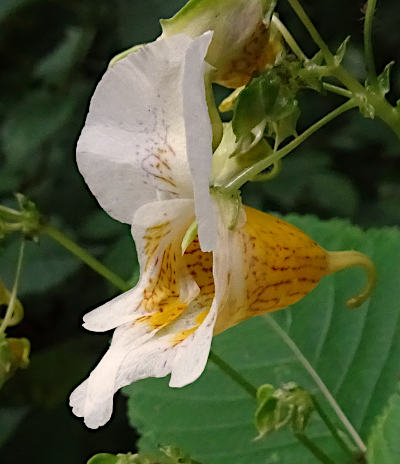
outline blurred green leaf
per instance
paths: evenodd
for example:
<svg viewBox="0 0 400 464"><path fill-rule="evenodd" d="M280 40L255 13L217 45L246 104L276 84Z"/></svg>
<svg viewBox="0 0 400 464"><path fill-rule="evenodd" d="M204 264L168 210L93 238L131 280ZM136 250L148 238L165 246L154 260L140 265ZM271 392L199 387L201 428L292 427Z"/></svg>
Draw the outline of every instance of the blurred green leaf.
<svg viewBox="0 0 400 464"><path fill-rule="evenodd" d="M274 200L282 207L292 210L303 204L311 204L320 211L342 216L353 217L359 205L359 195L351 180L340 173L332 169L329 155L320 152L306 151L301 150L296 155L283 160L280 174L274 179L270 181L263 186L265 192L268 197ZM252 185L249 189L256 189Z"/></svg>
<svg viewBox="0 0 400 464"><path fill-rule="evenodd" d="M90 365L95 363L95 352L98 351L99 345L107 340L107 336L95 338L85 334L82 328L79 338L55 344L45 349L33 351L29 368L16 376L7 384L7 388L12 387L13 393L15 397L40 407L54 408L62 403L67 408L68 397L72 390L88 373Z"/></svg>
<svg viewBox="0 0 400 464"><path fill-rule="evenodd" d="M135 245L128 228L126 228L126 233L110 247L104 258L104 263L120 276L124 279L133 283L136 283L138 279L140 271L137 258Z"/></svg>
<svg viewBox="0 0 400 464"><path fill-rule="evenodd" d="M399 438L400 422L400 394L398 390L390 399L384 411L379 417L373 428L368 440L367 453L368 464L392 464L400 462L400 442Z"/></svg>
<svg viewBox="0 0 400 464"><path fill-rule="evenodd" d="M40 1L41 0L1 0L0 5L0 21L2 21L7 18L10 14L14 14L15 13L21 8Z"/></svg>
<svg viewBox="0 0 400 464"><path fill-rule="evenodd" d="M84 237L88 239L101 240L112 239L123 233L129 233L127 228L119 222L113 219L106 213L102 210L97 210L87 217L87 218L83 223L80 229L80 234Z"/></svg>
<svg viewBox="0 0 400 464"><path fill-rule="evenodd" d="M19 295L34 294L44 292L61 283L76 271L82 263L59 245L46 236L41 236L39 243L26 242L24 261L20 280L19 291ZM17 261L19 246L18 240L13 240L8 242L6 247L0 251L0 275L9 288L12 284L13 274Z"/></svg>
<svg viewBox="0 0 400 464"><path fill-rule="evenodd" d="M35 77L39 78L48 83L54 85L62 85L65 80L69 77L74 68L87 53L92 43L94 36L94 30L86 28L86 29L74 27L70 27L66 32L64 38L51 53L43 58L38 64L33 74Z"/></svg>
<svg viewBox="0 0 400 464"><path fill-rule="evenodd" d="M324 278L313 292L290 309L278 312L274 317L319 374L357 430L366 438L372 424L396 388L398 380L400 297L398 278L400 270L400 231L396 229L372 230L365 232L340 220L323 222L311 217L300 217L292 215L286 218L319 242L324 248L332 250L355 249L366 253L373 258L377 267L379 282L371 298L357 311L347 310L345 300L358 292L365 282L365 276L357 267ZM142 451L155 450L158 442L171 443L184 447L193 458L212 464L224 464L229 461L238 464L276 462L284 464L312 463L316 462L288 431L280 430L270 437L254 442L253 412L256 404L250 396L214 365L209 363L204 374L193 384L179 390L168 387L168 379L149 379L137 382L124 390L129 396L129 415L132 425L137 426L142 434L140 445ZM308 373L280 336L268 322L268 316L251 319L216 337L213 342L214 351L241 373L255 386L266 383L279 384L294 380L316 396L334 422L338 422ZM312 416L306 434L337 462L345 462L345 457L317 416Z"/></svg>
<svg viewBox="0 0 400 464"><path fill-rule="evenodd" d="M72 116L76 108L77 100L73 98L67 98L61 94L56 95L44 90L38 90L29 94L25 99L21 101L10 110L4 123L2 130L2 147L7 158L7 162L15 169L22 169L26 163L37 156L37 150L60 130Z"/></svg>
<svg viewBox="0 0 400 464"><path fill-rule="evenodd" d="M20 423L24 418L28 412L29 408L24 406L17 406L13 407L0 407L0 448L4 445L11 436Z"/></svg>

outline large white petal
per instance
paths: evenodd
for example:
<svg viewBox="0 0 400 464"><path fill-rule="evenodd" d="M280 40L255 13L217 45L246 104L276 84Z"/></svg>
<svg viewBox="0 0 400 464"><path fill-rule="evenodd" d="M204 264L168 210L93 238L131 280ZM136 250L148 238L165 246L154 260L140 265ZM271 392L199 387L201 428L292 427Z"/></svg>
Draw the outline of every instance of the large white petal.
<svg viewBox="0 0 400 464"><path fill-rule="evenodd" d="M163 377L174 371L176 365L182 363L179 355L182 350L187 351L188 345L174 343L174 337L182 331L190 329L196 324L195 319L203 308L193 305L177 320L157 333L140 334L140 326L134 326L127 324L116 329L109 349L97 366L86 380L74 390L70 398L70 404L75 415L83 417L86 425L90 428L97 428L105 424L111 417L113 406L113 396L117 390L135 381L149 377ZM209 347L205 352L207 358ZM203 371L203 366L198 375ZM193 358L193 362L198 363Z"/></svg>
<svg viewBox="0 0 400 464"><path fill-rule="evenodd" d="M188 92L190 84L184 74L188 72L188 63L194 66L200 77L191 72L194 82L189 91L193 94L204 91L202 60L211 37L203 36L193 40L183 35L178 35L148 44L117 63L107 71L98 85L91 101L88 117L77 146L77 156L78 166L87 183L103 208L113 217L124 222L131 223L135 210L142 205L153 200L179 197L188 199L194 195L186 150L185 128L193 130L192 124L185 123L183 88ZM190 49L189 62L186 56ZM205 138L209 133L206 127ZM196 66L195 59L200 61ZM202 86L197 87L199 80ZM204 120L202 127L207 126Z"/></svg>
<svg viewBox="0 0 400 464"><path fill-rule="evenodd" d="M106 331L129 322L133 323L137 319L148 313L141 305L143 300L143 293L149 285L149 281L158 273L164 251L171 242L179 251L183 234L194 218L193 205L193 200L185 200L177 199L154 202L141 207L136 212L132 225L132 233L135 240L141 269L140 279L136 287L90 312L84 316L84 328L93 331ZM179 281L181 302L190 301L197 295L199 288L192 278L186 274L184 269L177 269ZM151 233L152 229L154 233L151 242Z"/></svg>
<svg viewBox="0 0 400 464"><path fill-rule="evenodd" d="M212 38L212 32L207 32L189 45L186 55L183 85L183 105L186 135L187 152L193 183L196 217L198 225L198 233L202 251L211 251L215 249L216 241L216 215L210 193L210 183L212 156L212 131L206 99L205 91L204 74L207 66L204 59Z"/></svg>

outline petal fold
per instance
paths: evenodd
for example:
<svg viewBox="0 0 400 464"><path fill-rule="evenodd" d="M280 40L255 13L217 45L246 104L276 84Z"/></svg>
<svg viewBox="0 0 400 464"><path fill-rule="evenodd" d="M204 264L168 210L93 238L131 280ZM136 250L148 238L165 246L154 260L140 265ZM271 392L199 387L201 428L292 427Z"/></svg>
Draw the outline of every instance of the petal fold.
<svg viewBox="0 0 400 464"><path fill-rule="evenodd" d="M216 214L210 194L210 185L212 154L212 130L206 100L204 76L206 68L204 59L213 36L213 32L206 32L189 46L186 57L183 85L183 99L187 152L188 159L193 182L196 218L198 225L198 234L202 251L212 251L216 244Z"/></svg>

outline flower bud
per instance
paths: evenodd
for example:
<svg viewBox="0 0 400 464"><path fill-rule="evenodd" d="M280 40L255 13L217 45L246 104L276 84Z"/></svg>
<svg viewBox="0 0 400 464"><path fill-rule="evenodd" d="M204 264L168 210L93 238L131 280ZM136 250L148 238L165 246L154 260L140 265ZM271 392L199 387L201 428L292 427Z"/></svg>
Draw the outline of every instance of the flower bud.
<svg viewBox="0 0 400 464"><path fill-rule="evenodd" d="M176 15L169 19L160 21L163 31L162 37L183 33L191 37L196 37L209 30L214 32L213 39L206 57L207 62L215 68L214 81L226 87L236 88L247 84L253 75L264 70L269 65L273 65L283 49L279 33L270 26L270 18L275 4L275 0L190 0Z"/></svg>
<svg viewBox="0 0 400 464"><path fill-rule="evenodd" d="M308 423L311 414L315 408L312 398L308 392L293 382L290 382L275 390L271 385L264 385L260 387L257 393L258 407L255 416L255 425L259 432L258 439L269 433L276 431L288 424L294 433L304 433Z"/></svg>

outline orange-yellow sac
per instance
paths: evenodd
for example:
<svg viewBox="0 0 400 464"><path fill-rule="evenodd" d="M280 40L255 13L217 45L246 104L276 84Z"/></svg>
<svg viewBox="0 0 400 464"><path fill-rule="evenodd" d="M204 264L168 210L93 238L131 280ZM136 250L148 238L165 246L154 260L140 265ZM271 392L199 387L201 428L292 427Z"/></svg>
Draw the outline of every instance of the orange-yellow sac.
<svg viewBox="0 0 400 464"><path fill-rule="evenodd" d="M231 264L226 268L227 288L219 308L214 333L215 335L251 317L278 310L294 304L313 290L323 276L352 265L358 265L366 268L369 276L369 284L360 295L349 300L348 305L354 307L362 303L369 295L375 280L374 266L369 258L355 251L343 252L327 252L312 239L296 227L278 218L249 207L244 207L247 219L243 226L229 232L230 238L226 245L226 251L218 251L229 253L231 259L226 260ZM192 311L194 317L184 329L171 334L171 344L176 345L182 342L198 328L210 310L215 292L212 253L205 253L201 251L197 236L188 247L183 256L180 255L180 241L165 248L157 275L151 278L148 286L143 293L143 305L148 313L134 323L148 323L153 330L163 328ZM200 291L191 302L182 301L178 280L179 276L190 275L198 285ZM168 228L168 223L150 230L158 241L161 228ZM154 248L148 245L147 250L151 254ZM149 230L146 238L153 238Z"/></svg>
<svg viewBox="0 0 400 464"><path fill-rule="evenodd" d="M236 296L235 301L231 301L228 294L228 304L222 308L215 329L215 333L219 333L236 324L251 317L285 308L297 302L313 290L323 276L329 273L327 252L308 236L296 227L278 218L249 207L245 207L247 219L246 224L238 231L237 246L241 247L243 266L241 270L244 281L244 297L242 301Z"/></svg>

